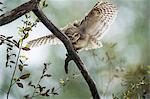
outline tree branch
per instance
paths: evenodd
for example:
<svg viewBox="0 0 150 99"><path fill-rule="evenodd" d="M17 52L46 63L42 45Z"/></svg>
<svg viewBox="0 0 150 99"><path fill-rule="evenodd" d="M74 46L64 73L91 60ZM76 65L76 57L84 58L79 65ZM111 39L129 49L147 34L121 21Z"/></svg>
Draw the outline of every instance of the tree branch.
<svg viewBox="0 0 150 99"><path fill-rule="evenodd" d="M26 13L32 10L35 14L41 21L55 36L62 41L67 50L69 57L73 58L72 59L76 64L81 73L86 81L88 85L90 90L93 97L93 99L100 99L100 97L97 90L96 86L94 82L90 76L83 63L80 58L77 54L73 47L73 46L69 39L65 34L61 33L61 31L55 26L53 24L45 15L42 11L40 7L38 6L38 2L34 2L37 0L32 0L16 8L11 11L4 14L0 16L0 26L7 24L11 22L20 17Z"/></svg>
<svg viewBox="0 0 150 99"><path fill-rule="evenodd" d="M33 10L37 4L38 2L39 4L39 0L32 0L28 2L23 4L18 7L14 9L9 12L5 13L0 16L0 26L7 24L17 19L23 15Z"/></svg>

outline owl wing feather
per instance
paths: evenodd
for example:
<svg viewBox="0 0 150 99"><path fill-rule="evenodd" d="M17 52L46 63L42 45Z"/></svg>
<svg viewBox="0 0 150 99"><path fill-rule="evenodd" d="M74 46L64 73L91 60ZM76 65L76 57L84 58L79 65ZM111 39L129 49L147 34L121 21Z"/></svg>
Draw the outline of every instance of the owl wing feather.
<svg viewBox="0 0 150 99"><path fill-rule="evenodd" d="M45 36L32 40L27 43L30 48L35 47L46 44L56 45L57 44L62 44L60 40L58 39L53 35L48 35L46 36Z"/></svg>
<svg viewBox="0 0 150 99"><path fill-rule="evenodd" d="M118 9L117 8L116 6L110 3L106 2L98 2L85 18L81 21L80 28L82 28L83 32L80 33L85 33L85 34L87 33L91 35L91 38L89 43L85 48L81 49L81 51L84 50L88 50L95 49L103 47L103 46L100 40L104 35L110 27L116 18Z"/></svg>
<svg viewBox="0 0 150 99"><path fill-rule="evenodd" d="M110 3L106 2L98 2L94 7L89 13L82 21L80 27L81 28L85 31L84 32L89 34L97 38L101 38L109 28L115 19L117 15L117 7L114 5Z"/></svg>

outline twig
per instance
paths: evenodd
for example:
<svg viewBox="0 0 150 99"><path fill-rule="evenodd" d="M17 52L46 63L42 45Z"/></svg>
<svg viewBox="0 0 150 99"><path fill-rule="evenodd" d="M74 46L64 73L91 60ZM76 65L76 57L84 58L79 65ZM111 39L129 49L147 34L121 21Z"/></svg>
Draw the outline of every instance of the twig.
<svg viewBox="0 0 150 99"><path fill-rule="evenodd" d="M42 79L44 74L42 73L41 77L40 78L34 89L33 93L31 97L34 97L36 91ZM42 71L43 72L43 71Z"/></svg>
<svg viewBox="0 0 150 99"><path fill-rule="evenodd" d="M7 99L8 99L11 88L13 84L13 80L17 67L18 63L21 50L21 46L19 49L19 51L17 57L16 64L15 62L15 67L12 75L11 80L7 94ZM21 45L22 47L22 42Z"/></svg>
<svg viewBox="0 0 150 99"><path fill-rule="evenodd" d="M68 63L72 60L70 56L69 55L65 55L68 57L65 59L65 65L64 66L66 74L68 74Z"/></svg>

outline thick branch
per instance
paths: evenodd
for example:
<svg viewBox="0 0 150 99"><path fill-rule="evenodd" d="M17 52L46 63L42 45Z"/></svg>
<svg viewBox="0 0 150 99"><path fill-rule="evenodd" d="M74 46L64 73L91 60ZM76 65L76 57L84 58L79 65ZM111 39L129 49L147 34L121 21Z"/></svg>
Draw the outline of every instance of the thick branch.
<svg viewBox="0 0 150 99"><path fill-rule="evenodd" d="M23 15L33 10L34 9L36 5L39 1L36 2L36 0L32 0L28 2L23 4L20 6L12 10L11 11L1 15L0 18L0 26L7 24L17 19Z"/></svg>
<svg viewBox="0 0 150 99"><path fill-rule="evenodd" d="M66 48L69 55L74 61L82 74L87 83L88 84L93 97L93 99L100 99L98 92L96 88L96 86L94 82L87 71L86 68L83 67L85 67L79 56L77 55L75 50L74 49L72 44L69 39L65 34L61 33L61 31L53 25L51 21L47 18L39 7L36 7L38 8L32 11L35 13L35 14L48 29L57 37L61 40Z"/></svg>

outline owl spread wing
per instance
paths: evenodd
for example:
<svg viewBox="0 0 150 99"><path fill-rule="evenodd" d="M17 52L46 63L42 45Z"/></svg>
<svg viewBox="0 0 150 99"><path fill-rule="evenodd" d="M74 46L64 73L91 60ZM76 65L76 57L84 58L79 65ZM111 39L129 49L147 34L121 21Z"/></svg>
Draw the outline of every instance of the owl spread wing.
<svg viewBox="0 0 150 99"><path fill-rule="evenodd" d="M31 49L31 47L35 47L46 44L56 45L57 44L62 44L60 40L58 39L53 35L48 35L46 36L45 36L32 40L28 42L28 45Z"/></svg>
<svg viewBox="0 0 150 99"><path fill-rule="evenodd" d="M80 28L83 28L81 29L85 31L80 33L85 33L83 32L90 34L92 38L91 37L90 43L87 45L88 46L80 50L88 50L100 48L103 46L100 40L107 31L115 19L117 15L117 7L114 5L107 2L98 2L85 18L81 21Z"/></svg>
<svg viewBox="0 0 150 99"><path fill-rule="evenodd" d="M107 2L98 2L85 18L76 26L82 31L80 32L84 35L88 34L92 36L94 38L92 38L87 46L88 47L83 48L83 50L95 49L98 48L102 47L102 42L101 44L100 40L105 33L109 28L115 19L117 15L117 10L116 6ZM47 35L49 36L45 36L28 42L29 47L33 47L38 46L40 45L49 43L53 45L60 44L61 44L61 41L57 39L54 35ZM66 25L66 27L62 29L62 33L63 32L68 28Z"/></svg>
<svg viewBox="0 0 150 99"><path fill-rule="evenodd" d="M106 2L98 2L94 7L85 18L85 19L82 20L80 27L81 28L87 33L93 36L98 39L100 39L109 28L115 19L117 15L117 7L114 5L110 3Z"/></svg>
<svg viewBox="0 0 150 99"><path fill-rule="evenodd" d="M48 44L53 45L62 44L62 43L56 36L51 34L52 35L48 35L35 39L28 42L27 43L27 44L30 48L35 47L39 47L37 46ZM66 30L72 26L72 24L68 25L64 26L66 27L60 28L60 31L64 33ZM75 23L76 23L76 22L75 21Z"/></svg>

